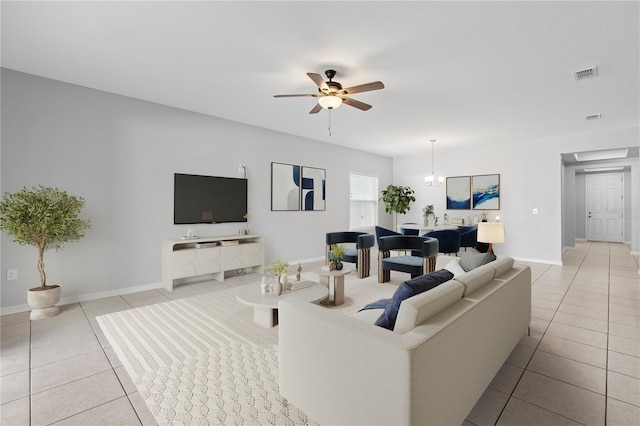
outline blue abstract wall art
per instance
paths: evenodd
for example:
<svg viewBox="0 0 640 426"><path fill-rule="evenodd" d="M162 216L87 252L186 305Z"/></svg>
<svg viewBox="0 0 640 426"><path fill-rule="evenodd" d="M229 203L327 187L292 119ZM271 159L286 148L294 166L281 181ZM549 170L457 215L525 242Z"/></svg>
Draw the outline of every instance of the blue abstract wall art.
<svg viewBox="0 0 640 426"><path fill-rule="evenodd" d="M490 174L488 175L476 175L472 176L472 188L473 210L500 210L500 174Z"/></svg>
<svg viewBox="0 0 640 426"><path fill-rule="evenodd" d="M459 176L455 177L446 177L446 208L448 209L471 210L471 191L470 176Z"/></svg>

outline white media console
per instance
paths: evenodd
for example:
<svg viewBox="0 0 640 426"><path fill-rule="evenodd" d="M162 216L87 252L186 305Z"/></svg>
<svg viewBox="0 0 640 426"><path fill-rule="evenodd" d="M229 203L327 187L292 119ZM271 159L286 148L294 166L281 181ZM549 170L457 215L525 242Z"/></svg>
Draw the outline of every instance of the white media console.
<svg viewBox="0 0 640 426"><path fill-rule="evenodd" d="M215 280L224 281L224 272L249 268L256 272L264 273L264 246L262 237L255 235L230 235L226 236L173 240L164 242L162 249L162 286L168 290L173 290L173 280L211 274Z"/></svg>

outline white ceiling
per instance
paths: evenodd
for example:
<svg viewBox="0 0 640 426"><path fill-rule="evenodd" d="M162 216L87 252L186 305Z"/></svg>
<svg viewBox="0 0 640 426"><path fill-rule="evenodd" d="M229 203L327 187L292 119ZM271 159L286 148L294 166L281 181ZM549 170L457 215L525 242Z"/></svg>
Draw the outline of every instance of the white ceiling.
<svg viewBox="0 0 640 426"><path fill-rule="evenodd" d="M1 65L6 68L245 123L390 156L430 151L429 139L436 139L439 147L459 148L468 144L510 142L639 125L639 2L136 2L1 2ZM323 73L328 67L339 71L335 79L347 87L381 79L387 87L383 90L357 94L352 97L374 105L367 113L345 105L331 112L332 136L328 131L328 110L310 116L315 98L274 99L273 94L312 93L317 89L305 72ZM597 65L599 74L595 79L575 81L572 72ZM602 114L601 120L585 121L590 114Z"/></svg>

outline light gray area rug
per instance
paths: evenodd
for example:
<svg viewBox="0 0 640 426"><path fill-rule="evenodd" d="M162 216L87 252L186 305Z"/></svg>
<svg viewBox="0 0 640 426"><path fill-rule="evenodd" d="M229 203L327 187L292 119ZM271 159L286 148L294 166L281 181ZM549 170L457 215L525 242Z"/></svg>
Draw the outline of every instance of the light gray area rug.
<svg viewBox="0 0 640 426"><path fill-rule="evenodd" d="M253 323L253 308L236 301L236 288L226 288L221 290L182 299L105 315L96 319L159 424L185 425L232 424L317 424L292 404L284 404L278 389L278 327L267 329ZM358 280L353 274L345 279L345 303L338 307L328 307L351 315L367 303L382 298L391 297L399 281L395 280L390 284L378 284L376 276ZM318 279L314 274L302 274L307 279ZM258 286L260 275L256 275L256 284L248 284Z"/></svg>

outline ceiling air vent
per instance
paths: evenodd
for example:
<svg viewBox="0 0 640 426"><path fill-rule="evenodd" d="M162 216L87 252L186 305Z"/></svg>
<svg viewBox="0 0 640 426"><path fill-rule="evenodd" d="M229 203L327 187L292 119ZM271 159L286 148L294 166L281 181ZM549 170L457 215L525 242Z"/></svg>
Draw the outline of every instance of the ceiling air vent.
<svg viewBox="0 0 640 426"><path fill-rule="evenodd" d="M585 117L585 118L587 121L592 120L596 120L601 118L601 114L593 114Z"/></svg>
<svg viewBox="0 0 640 426"><path fill-rule="evenodd" d="M574 77L576 81L578 81L582 80L596 77L598 75L597 68L598 67L592 67L594 68L590 68L574 72Z"/></svg>

